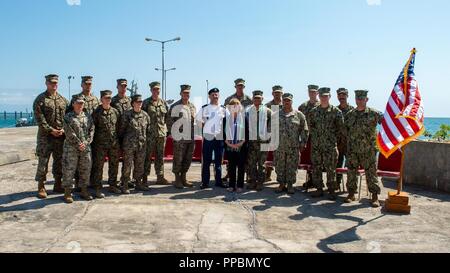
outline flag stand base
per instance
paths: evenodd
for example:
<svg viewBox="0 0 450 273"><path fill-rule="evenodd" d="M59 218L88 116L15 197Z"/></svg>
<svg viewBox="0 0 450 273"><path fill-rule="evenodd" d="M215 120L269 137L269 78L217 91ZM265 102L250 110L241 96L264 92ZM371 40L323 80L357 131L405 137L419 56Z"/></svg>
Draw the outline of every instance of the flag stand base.
<svg viewBox="0 0 450 273"><path fill-rule="evenodd" d="M388 194L388 198L385 202L385 210L388 212L400 213L409 214L411 213L411 207L409 204L409 197L407 193L403 192L402 191L399 195L398 192L389 192Z"/></svg>

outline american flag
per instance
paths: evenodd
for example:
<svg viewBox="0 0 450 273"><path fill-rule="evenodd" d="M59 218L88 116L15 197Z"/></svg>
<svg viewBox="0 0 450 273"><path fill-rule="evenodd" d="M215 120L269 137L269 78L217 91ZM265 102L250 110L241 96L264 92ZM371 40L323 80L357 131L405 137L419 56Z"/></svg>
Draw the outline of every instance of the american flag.
<svg viewBox="0 0 450 273"><path fill-rule="evenodd" d="M414 72L416 49L413 49L408 62L401 73L395 85L388 102L382 123L381 129L377 137L377 145L381 153L387 158L397 150L420 136L425 131L424 122L424 111L423 104Z"/></svg>

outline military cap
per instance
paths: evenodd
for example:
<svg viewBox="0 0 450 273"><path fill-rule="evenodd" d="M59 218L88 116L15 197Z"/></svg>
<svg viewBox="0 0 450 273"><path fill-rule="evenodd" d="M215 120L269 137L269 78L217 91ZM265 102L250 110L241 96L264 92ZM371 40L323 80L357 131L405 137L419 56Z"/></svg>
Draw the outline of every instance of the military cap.
<svg viewBox="0 0 450 273"><path fill-rule="evenodd" d="M106 97L112 97L112 91L108 90L105 90L100 92L101 94L101 98Z"/></svg>
<svg viewBox="0 0 450 273"><path fill-rule="evenodd" d="M279 85L275 85L275 87L274 85L272 89L273 91L274 92L283 92L283 87Z"/></svg>
<svg viewBox="0 0 450 273"><path fill-rule="evenodd" d="M339 94L337 95L344 94L348 95L348 90L345 88L340 88L337 90L337 94Z"/></svg>
<svg viewBox="0 0 450 273"><path fill-rule="evenodd" d="M59 76L55 74L50 74L46 76L45 77L47 82L58 83L59 81Z"/></svg>
<svg viewBox="0 0 450 273"><path fill-rule="evenodd" d="M181 88L181 92L188 91L190 92L191 88L191 86L186 84L185 85L181 85L180 88Z"/></svg>
<svg viewBox="0 0 450 273"><path fill-rule="evenodd" d="M155 81L155 82L150 83L149 85L151 89L156 88L156 87L160 88L161 86L160 82Z"/></svg>
<svg viewBox="0 0 450 273"><path fill-rule="evenodd" d="M254 92L253 90L253 98L262 98L263 96L263 91L259 90L255 90Z"/></svg>
<svg viewBox="0 0 450 273"><path fill-rule="evenodd" d="M78 95L73 95L72 97L72 101L76 103L83 103L85 102L85 98L84 95L80 94L76 94Z"/></svg>
<svg viewBox="0 0 450 273"><path fill-rule="evenodd" d="M134 95L131 97L132 103L137 102L141 102L143 101L142 96L142 95L137 94L135 95Z"/></svg>
<svg viewBox="0 0 450 273"><path fill-rule="evenodd" d="M214 89L209 90L208 95L210 95L214 93L218 93L221 91L217 88L212 88Z"/></svg>
<svg viewBox="0 0 450 273"><path fill-rule="evenodd" d="M282 97L284 101L284 99L288 99L292 101L293 99L293 95L289 93L285 93L285 95L284 93Z"/></svg>
<svg viewBox="0 0 450 273"><path fill-rule="evenodd" d="M308 88L309 91L316 91L316 93L319 89L319 86L317 85L309 85Z"/></svg>
<svg viewBox="0 0 450 273"><path fill-rule="evenodd" d="M118 79L117 82L118 85L127 85L128 83L126 79Z"/></svg>
<svg viewBox="0 0 450 273"><path fill-rule="evenodd" d="M367 98L368 92L370 91L366 90L355 90L355 95L357 99L363 99Z"/></svg>
<svg viewBox="0 0 450 273"><path fill-rule="evenodd" d="M240 78L235 80L235 84L236 86L243 85L245 86L246 81L244 79Z"/></svg>
<svg viewBox="0 0 450 273"><path fill-rule="evenodd" d="M93 77L91 76L82 76L81 79L82 79L82 83L92 83L92 81Z"/></svg>
<svg viewBox="0 0 450 273"><path fill-rule="evenodd" d="M320 96L327 96L331 95L331 89L327 87L323 87L318 90Z"/></svg>

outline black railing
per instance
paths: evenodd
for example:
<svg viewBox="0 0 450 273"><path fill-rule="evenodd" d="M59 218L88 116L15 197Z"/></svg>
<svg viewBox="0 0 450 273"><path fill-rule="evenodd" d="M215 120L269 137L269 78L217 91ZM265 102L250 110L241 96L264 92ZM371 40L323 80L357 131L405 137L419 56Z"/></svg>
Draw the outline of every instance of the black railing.
<svg viewBox="0 0 450 273"><path fill-rule="evenodd" d="M10 112L3 111L0 116L0 120L17 120L23 118L28 118L26 119L33 117L33 113L29 113L20 111Z"/></svg>

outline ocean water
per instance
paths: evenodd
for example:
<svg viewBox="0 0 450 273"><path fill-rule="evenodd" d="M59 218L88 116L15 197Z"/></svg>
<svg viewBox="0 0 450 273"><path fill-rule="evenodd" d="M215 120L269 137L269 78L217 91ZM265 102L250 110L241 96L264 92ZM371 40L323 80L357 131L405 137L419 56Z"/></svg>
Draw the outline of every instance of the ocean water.
<svg viewBox="0 0 450 273"><path fill-rule="evenodd" d="M437 131L438 131L441 124L445 124L450 125L450 118L425 118L425 124L426 130L427 130L432 134L433 134ZM11 128L15 127L16 121L14 117L14 114L7 114L7 116L5 120L3 114L0 114L0 128ZM24 114L23 117L26 118L26 114Z"/></svg>

